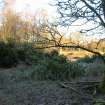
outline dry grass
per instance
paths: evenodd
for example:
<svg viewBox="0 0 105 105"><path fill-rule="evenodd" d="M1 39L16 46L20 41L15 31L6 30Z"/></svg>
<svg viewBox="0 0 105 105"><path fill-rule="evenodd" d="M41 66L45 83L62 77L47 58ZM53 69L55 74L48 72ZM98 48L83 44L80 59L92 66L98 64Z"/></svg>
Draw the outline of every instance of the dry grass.
<svg viewBox="0 0 105 105"><path fill-rule="evenodd" d="M86 56L92 56L93 54L86 51L80 51L82 50L78 51L68 50L64 50L61 52L59 53L62 54L66 56L67 56L67 58L73 61L78 60L76 59L82 58Z"/></svg>
<svg viewBox="0 0 105 105"><path fill-rule="evenodd" d="M88 64L87 65L86 72L87 70L87 76L100 77L102 77L105 71L105 64L101 62L96 61L96 62Z"/></svg>

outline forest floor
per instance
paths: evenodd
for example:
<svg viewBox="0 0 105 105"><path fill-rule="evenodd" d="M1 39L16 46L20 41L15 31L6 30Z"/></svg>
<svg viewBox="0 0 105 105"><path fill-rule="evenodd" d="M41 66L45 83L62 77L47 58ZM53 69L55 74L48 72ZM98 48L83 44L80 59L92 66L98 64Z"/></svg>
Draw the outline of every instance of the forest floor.
<svg viewBox="0 0 105 105"><path fill-rule="evenodd" d="M98 84L101 79L101 77L99 80L99 77L83 77L79 79L68 81L39 81L31 80L28 78L22 78L16 77L15 72L17 69L18 68L14 68L10 69L0 69L0 105L100 105L105 105L104 100L105 102L105 95L104 95L97 91L97 86L100 84ZM24 69L26 68L28 67L24 67ZM100 104L97 104L95 103L99 103ZM101 104L100 103L100 102L101 100Z"/></svg>

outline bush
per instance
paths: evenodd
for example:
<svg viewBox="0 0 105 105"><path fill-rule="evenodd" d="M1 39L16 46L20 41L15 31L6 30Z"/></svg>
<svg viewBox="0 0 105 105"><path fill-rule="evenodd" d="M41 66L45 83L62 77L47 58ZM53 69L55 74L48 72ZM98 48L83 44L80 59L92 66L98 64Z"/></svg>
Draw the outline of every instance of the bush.
<svg viewBox="0 0 105 105"><path fill-rule="evenodd" d="M86 56L83 58L79 58L81 59L77 60L77 62L90 63L92 63L96 61L96 60L100 60L98 61L103 60L97 55L93 55L92 57Z"/></svg>
<svg viewBox="0 0 105 105"><path fill-rule="evenodd" d="M36 62L37 59L37 61L41 59L42 59L43 54L44 55L43 53L39 51L34 49L32 45L29 43L16 43L15 40L11 39L9 39L5 42L0 42L0 66L2 67L6 67L6 68L14 66L19 62L21 61L27 64L30 64Z"/></svg>
<svg viewBox="0 0 105 105"><path fill-rule="evenodd" d="M26 55L26 51L23 49L17 49L17 55L19 60L21 61L25 61L27 56Z"/></svg>
<svg viewBox="0 0 105 105"><path fill-rule="evenodd" d="M34 61L35 56L40 56L37 54L40 54L40 52L34 49L31 43L19 43L18 45L20 46L16 48L17 53L18 57L18 60L26 63L26 62L30 63L28 62L32 63L32 61Z"/></svg>
<svg viewBox="0 0 105 105"><path fill-rule="evenodd" d="M70 80L71 78L75 78L80 76L83 75L84 75L84 68L78 64L76 63L68 62L67 60L64 56L54 55L52 56L48 57L50 56L45 57L42 59L40 59L37 65L34 65L34 69L31 76L32 78L34 77L35 79L46 80Z"/></svg>
<svg viewBox="0 0 105 105"><path fill-rule="evenodd" d="M79 77L85 75L85 68L79 64L77 63L69 63L71 64L68 64L72 66L68 68L70 76L72 77L70 78L74 78Z"/></svg>
<svg viewBox="0 0 105 105"><path fill-rule="evenodd" d="M13 48L17 47L16 46L16 42L14 38L7 38L6 42L7 42L8 47Z"/></svg>
<svg viewBox="0 0 105 105"><path fill-rule="evenodd" d="M16 65L18 61L17 59L17 55L16 50L12 48L7 44L3 42L0 42L0 66L6 68L11 67Z"/></svg>
<svg viewBox="0 0 105 105"><path fill-rule="evenodd" d="M32 78L30 79L41 80L45 80L49 78L47 78L48 74L47 69L45 65L39 64L34 66L30 76Z"/></svg>
<svg viewBox="0 0 105 105"><path fill-rule="evenodd" d="M62 55L59 55L57 51L55 51L55 50L50 53L43 53L43 51L36 50L29 44L21 44L21 47L15 47L13 46L11 41L7 43L1 42L0 45L0 66L3 67L10 67L14 66L20 61L22 61L28 64L30 64L29 63L34 65L34 69L31 71L29 72L32 72L30 76L31 78L35 78L39 80L43 80L47 79L54 80L70 80L71 78L75 78L79 76L84 74L84 68L78 64L67 61L66 57Z"/></svg>
<svg viewBox="0 0 105 105"><path fill-rule="evenodd" d="M105 70L105 65L104 64L100 62L101 63L97 62L99 63L95 62L93 63L87 64L86 69L85 67L86 72L86 75L89 76L96 77L100 77L104 74Z"/></svg>
<svg viewBox="0 0 105 105"><path fill-rule="evenodd" d="M103 78L101 83L99 87L100 91L105 94L105 71L103 77Z"/></svg>
<svg viewBox="0 0 105 105"><path fill-rule="evenodd" d="M56 50L52 50L50 53L51 56L58 55L59 55L58 51Z"/></svg>

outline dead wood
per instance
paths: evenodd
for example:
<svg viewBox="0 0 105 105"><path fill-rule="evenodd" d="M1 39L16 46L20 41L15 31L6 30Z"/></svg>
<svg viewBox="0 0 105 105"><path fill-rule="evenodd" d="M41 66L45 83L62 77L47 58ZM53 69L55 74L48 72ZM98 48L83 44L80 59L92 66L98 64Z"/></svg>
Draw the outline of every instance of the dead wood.
<svg viewBox="0 0 105 105"><path fill-rule="evenodd" d="M82 99L84 99L92 101L93 99L93 97L91 96L87 96L77 90L73 87L71 86L67 86L67 85L63 83L59 83L59 85L63 88L69 89L70 90L75 93Z"/></svg>

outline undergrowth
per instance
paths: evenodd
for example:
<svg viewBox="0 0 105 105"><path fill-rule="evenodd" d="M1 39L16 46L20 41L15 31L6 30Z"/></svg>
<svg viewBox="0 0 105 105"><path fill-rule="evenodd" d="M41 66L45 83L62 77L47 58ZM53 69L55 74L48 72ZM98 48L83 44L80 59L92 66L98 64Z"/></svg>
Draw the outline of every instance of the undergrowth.
<svg viewBox="0 0 105 105"><path fill-rule="evenodd" d="M62 55L59 55L58 51L56 50L54 50L50 52L46 53L42 50L35 49L30 43L22 43L20 44L12 42L10 40L7 42L0 42L0 59L3 59L1 60L0 61L0 67L7 68L12 67L18 65L19 62L24 62L24 63L32 66L33 67L32 70L28 71L30 75L29 75L31 79L44 80L70 80L71 78L75 78L80 76L83 75L84 75L84 68L77 63L75 63L68 61L66 57ZM27 70L24 71L27 73Z"/></svg>

